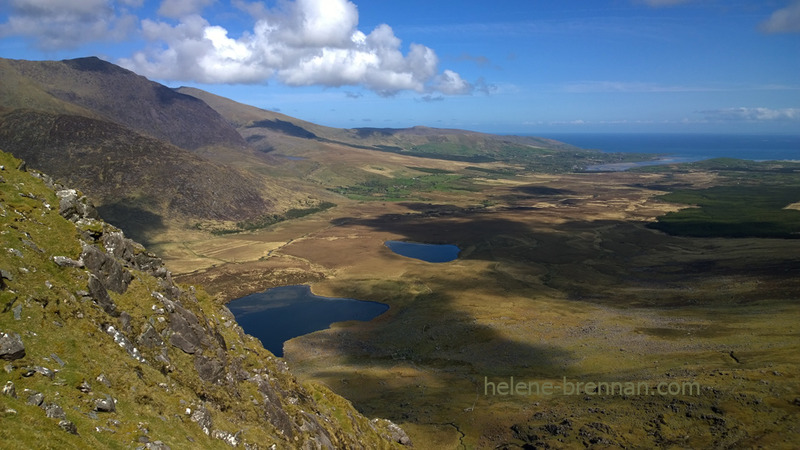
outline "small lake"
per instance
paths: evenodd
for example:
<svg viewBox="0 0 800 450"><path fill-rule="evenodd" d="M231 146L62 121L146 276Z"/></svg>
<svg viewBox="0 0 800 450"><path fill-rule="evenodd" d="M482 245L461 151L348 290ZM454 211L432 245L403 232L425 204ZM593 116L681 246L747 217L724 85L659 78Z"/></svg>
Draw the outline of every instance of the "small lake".
<svg viewBox="0 0 800 450"><path fill-rule="evenodd" d="M457 259L460 252L460 248L454 245L429 244L399 241L386 241L385 244L391 251L402 256L422 260L427 262L438 263L449 262Z"/></svg>
<svg viewBox="0 0 800 450"><path fill-rule="evenodd" d="M283 357L283 345L287 340L327 328L334 322L354 320L368 321L388 310L389 306L382 303L344 298L333 298L323 297L312 294L309 285L296 285L273 288L263 292L249 295L229 302L227 306L245 332L259 339L264 347L279 357Z"/></svg>

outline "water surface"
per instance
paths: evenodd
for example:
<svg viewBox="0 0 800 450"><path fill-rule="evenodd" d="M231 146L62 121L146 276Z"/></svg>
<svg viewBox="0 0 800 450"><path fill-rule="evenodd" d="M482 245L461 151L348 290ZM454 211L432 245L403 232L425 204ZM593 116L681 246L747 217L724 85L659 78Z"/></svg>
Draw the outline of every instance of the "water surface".
<svg viewBox="0 0 800 450"><path fill-rule="evenodd" d="M344 298L331 298L314 295L307 284L273 288L263 292L249 295L229 302L227 306L245 332L259 339L265 348L277 356L283 356L283 345L286 340L328 328L332 323L351 320L368 321L388 310L389 306L381 303Z"/></svg>
<svg viewBox="0 0 800 450"><path fill-rule="evenodd" d="M438 263L448 262L457 259L460 252L460 248L454 245L444 244L429 244L400 241L386 241L385 245L396 254L429 262Z"/></svg>

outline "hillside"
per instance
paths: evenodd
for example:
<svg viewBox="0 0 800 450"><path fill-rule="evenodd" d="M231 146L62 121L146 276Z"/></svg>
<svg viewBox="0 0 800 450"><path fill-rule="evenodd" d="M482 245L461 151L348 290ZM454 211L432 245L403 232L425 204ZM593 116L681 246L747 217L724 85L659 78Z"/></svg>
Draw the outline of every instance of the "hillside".
<svg viewBox="0 0 800 450"><path fill-rule="evenodd" d="M138 239L143 239L149 231L163 227L165 219L189 221L205 219L228 220L243 220L269 211L273 203L262 195L263 182L236 169L211 162L185 150L153 138L141 135L114 123L76 115L56 114L26 110L16 110L0 117L0 141L6 150L27 161L30 165L87 192L109 219L135 234Z"/></svg>
<svg viewBox="0 0 800 450"><path fill-rule="evenodd" d="M302 189L290 189L234 167L225 162L249 160L253 152L236 130L202 100L180 93L98 58L85 58L61 61L26 61L0 59L0 147L27 161L30 165L86 192L108 220L144 242L166 229L185 229L199 223L248 221L297 207L298 198L310 202ZM269 166L270 161L258 160L259 167Z"/></svg>
<svg viewBox="0 0 800 450"><path fill-rule="evenodd" d="M537 137L497 135L457 129L446 129L417 126L409 128L364 128L344 129L321 126L279 113L250 106L194 88L182 87L178 91L202 100L222 115L256 149L262 152L291 153L315 148L324 150L326 144L429 159L473 163L493 163L514 164L527 171L562 172L579 170L590 165L611 162L652 159L653 155L602 153L598 151L581 149L555 140ZM382 155L376 153L375 158L384 159Z"/></svg>
<svg viewBox="0 0 800 450"><path fill-rule="evenodd" d="M159 258L97 218L97 213L80 192L56 184L47 176L22 170L24 163L0 152L0 305L0 358L5 359L0 381L4 388L0 397L0 438L6 448L224 448L243 445L247 448L391 448L408 441L403 431L388 421L363 417L348 402L317 383L299 384L282 361L263 349L257 340L244 334L229 311L197 288L176 285Z"/></svg>
<svg viewBox="0 0 800 450"><path fill-rule="evenodd" d="M53 98L87 110L98 116L127 127L140 133L160 139L179 147L191 150L213 146L225 146L235 148L245 148L247 143L216 112L203 102L193 97L184 95L120 67L95 57L89 57L60 61L31 61L0 59L0 66L4 67L5 83L29 84L29 88L17 94L31 98L34 91L43 100L24 106L31 109L42 109L40 105L55 102L41 94L45 93Z"/></svg>

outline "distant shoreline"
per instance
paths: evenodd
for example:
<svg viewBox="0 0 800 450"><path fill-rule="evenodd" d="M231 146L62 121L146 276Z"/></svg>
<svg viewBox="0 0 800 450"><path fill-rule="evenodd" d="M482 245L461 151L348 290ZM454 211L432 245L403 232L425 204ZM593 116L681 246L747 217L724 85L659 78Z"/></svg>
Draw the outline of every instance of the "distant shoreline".
<svg viewBox="0 0 800 450"><path fill-rule="evenodd" d="M604 152L635 153L651 153L666 154L671 159L679 159L681 163L714 158L725 157L758 161L769 160L800 160L800 135L774 134L711 134L683 133L544 133L537 136L560 141L585 149L596 149Z"/></svg>

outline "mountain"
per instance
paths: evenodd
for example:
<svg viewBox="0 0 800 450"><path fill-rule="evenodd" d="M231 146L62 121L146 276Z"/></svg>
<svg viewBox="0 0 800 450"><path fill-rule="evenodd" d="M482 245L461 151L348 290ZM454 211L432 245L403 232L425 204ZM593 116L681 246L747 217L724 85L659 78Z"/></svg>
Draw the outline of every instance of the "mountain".
<svg viewBox="0 0 800 450"><path fill-rule="evenodd" d="M145 243L172 229L239 230L276 221L292 210L313 210L335 203L341 188L371 181L377 176L370 169L374 162L386 160L385 152L434 160L499 163L527 171L569 171L592 163L607 162L609 156L581 150L555 141L533 137L501 136L467 131L417 127L402 129L357 128L345 129L327 127L232 101L194 88L171 89L101 59L92 57L58 61L32 61L0 59L0 147L27 161L30 165L86 192L108 220ZM398 175L408 165L418 166L425 163L407 159L397 163ZM285 155L307 158L309 163L288 164Z"/></svg>
<svg viewBox="0 0 800 450"><path fill-rule="evenodd" d="M243 220L258 212L268 211L272 203L259 194L258 186L264 184L253 176L210 161L159 140L139 134L114 123L75 115L55 114L26 110L15 110L0 117L0 140L4 149L28 161L31 166L53 174L65 182L90 192L105 214L115 223L123 223L135 233L143 234L162 223L161 217L182 218L187 221L196 218L227 220Z"/></svg>
<svg viewBox="0 0 800 450"><path fill-rule="evenodd" d="M24 163L0 151L0 356L5 366L0 375L0 416L3 424L0 434L4 448L227 448L234 445L249 448L386 448L394 448L410 441L403 430L387 420L365 418L350 403L319 384L300 384L283 362L264 350L259 341L243 333L230 312L200 289L176 285L160 259L101 219L82 193L60 185L44 174L27 172Z"/></svg>
<svg viewBox="0 0 800 450"><path fill-rule="evenodd" d="M0 147L27 161L30 165L85 191L111 222L123 227L136 238L145 241L153 232L177 223L180 228L204 221L247 221L291 206L291 196L281 189L267 184L263 178L205 157L223 149L245 159L250 150L243 138L214 110L197 98L182 94L97 58L82 58L74 60L38 62L0 59L0 73L4 77L0 87Z"/></svg>
<svg viewBox="0 0 800 450"><path fill-rule="evenodd" d="M223 116L255 148L268 152L276 149L297 147L299 142L315 141L345 145L357 148L429 158L473 162L533 162L557 153L584 151L573 146L557 141L538 137L497 135L454 129L444 129L419 126L408 128L366 128L344 129L321 126L279 113L250 106L194 88L181 87L179 92L201 99ZM588 152L594 156L598 152Z"/></svg>
<svg viewBox="0 0 800 450"><path fill-rule="evenodd" d="M178 147L194 150L204 147L223 146L243 149L248 145L237 132L217 113L203 102L145 78L125 69L95 57L88 57L61 61L30 61L2 59L0 65L3 69L4 83L21 79L31 87L20 94L41 97L46 101L29 104L26 108L39 109L40 103L53 103L53 98L90 111L96 116L119 124L138 132L170 143Z"/></svg>

